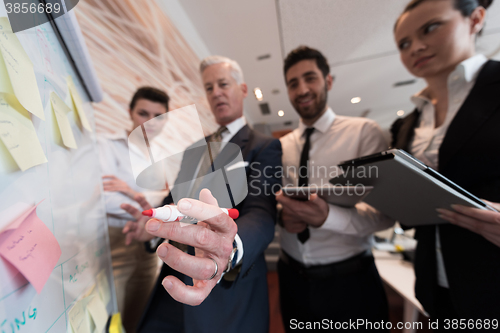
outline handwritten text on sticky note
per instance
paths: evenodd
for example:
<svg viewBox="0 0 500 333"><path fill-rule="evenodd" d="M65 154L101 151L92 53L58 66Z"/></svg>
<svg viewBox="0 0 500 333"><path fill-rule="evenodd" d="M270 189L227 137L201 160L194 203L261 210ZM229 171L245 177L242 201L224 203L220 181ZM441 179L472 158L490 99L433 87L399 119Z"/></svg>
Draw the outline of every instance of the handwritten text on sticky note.
<svg viewBox="0 0 500 333"><path fill-rule="evenodd" d="M0 138L21 170L24 171L34 166L48 162L41 146L31 119L28 113L19 103L16 99L6 94L0 93Z"/></svg>
<svg viewBox="0 0 500 333"><path fill-rule="evenodd" d="M89 316L86 310L86 307L91 298L88 297L81 300L77 301L73 307L72 307L68 313L69 321L73 329L73 332L78 333L92 333L91 321Z"/></svg>
<svg viewBox="0 0 500 333"><path fill-rule="evenodd" d="M3 64L0 70L3 74L0 78L0 88L1 92L15 95L24 108L44 121L44 115L42 103L32 63L22 46L17 37L13 32L7 17L0 17L0 60ZM4 70L9 75L5 75Z"/></svg>
<svg viewBox="0 0 500 333"><path fill-rule="evenodd" d="M43 222L36 216L36 205L25 215L20 216L25 220L15 229L8 230L0 234L0 255L7 260L22 273L27 280L32 284L39 294L43 288L61 255L61 249L55 237Z"/></svg>

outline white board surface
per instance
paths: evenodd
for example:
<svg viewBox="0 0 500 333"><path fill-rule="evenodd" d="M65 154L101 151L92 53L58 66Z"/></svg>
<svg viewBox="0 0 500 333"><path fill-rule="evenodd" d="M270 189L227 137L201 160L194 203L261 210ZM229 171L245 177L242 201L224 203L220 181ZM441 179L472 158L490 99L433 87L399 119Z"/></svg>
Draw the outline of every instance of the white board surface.
<svg viewBox="0 0 500 333"><path fill-rule="evenodd" d="M4 259L0 257L0 332L67 332L69 323L68 313L77 300L83 296L97 281L98 274L104 270L110 289L111 299L106 305L107 313L111 314L117 311L113 285L105 211L102 196L101 169L98 161L93 110L89 99L65 54L49 22L16 34L34 66L37 83L44 109L45 121L32 116L37 135L48 162L31 168L25 171L9 169L4 158L6 149L1 146L3 153L0 157L0 226L2 221L3 212L40 203L36 214L55 236L63 253L39 295L32 285L14 278ZM54 137L55 117L51 108L49 97L51 92L55 92L67 104L70 98L66 82L68 74L72 77L83 101L84 110L93 129L92 133L77 126L74 112L67 114L78 149L69 149L57 144ZM3 0L0 0L0 17L7 16Z"/></svg>

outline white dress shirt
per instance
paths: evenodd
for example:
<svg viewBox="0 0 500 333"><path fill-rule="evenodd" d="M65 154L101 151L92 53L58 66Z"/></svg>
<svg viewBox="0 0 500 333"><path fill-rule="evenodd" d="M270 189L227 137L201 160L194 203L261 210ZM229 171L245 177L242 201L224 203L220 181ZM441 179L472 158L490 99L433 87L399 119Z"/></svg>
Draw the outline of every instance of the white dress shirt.
<svg viewBox="0 0 500 333"><path fill-rule="evenodd" d="M449 126L474 85L480 70L487 61L487 58L483 54L478 54L460 63L452 73L448 76L448 108L445 120L439 127L435 127L435 108L431 101L427 96L426 89L411 97L412 101L420 112L420 116L418 125L415 129L415 134L410 144L410 153L430 167L437 170L439 163L439 150ZM444 262L441 251L441 247L439 235L439 226L436 229L436 253L438 276L438 284L443 287L449 288L445 270Z"/></svg>
<svg viewBox="0 0 500 333"><path fill-rule="evenodd" d="M296 234L288 233L284 228L280 228L280 241L282 249L296 260L306 265L322 265L342 261L372 247L372 232L385 229L393 225L394 221L383 215L372 207L362 202L351 208L345 208L329 204L329 211L327 219L321 227L317 228L310 227L310 238L304 243L299 242ZM315 129L310 138L310 143L308 177L310 186L314 184L319 186L328 185L328 180L340 174L340 170L336 167L340 162L386 150L387 144L378 125L374 121L363 118L348 117L336 115L330 108L312 125ZM300 163L300 157L305 141L304 133L307 126L301 121L298 128L280 139L283 151L283 186L298 186L298 170Z"/></svg>
<svg viewBox="0 0 500 333"><path fill-rule="evenodd" d="M151 160L135 145L131 143L129 147L127 133L124 131L114 134L106 134L100 135L97 139L100 162L102 169L103 175L113 175L125 182L134 191L143 193L150 204L154 207L159 206L168 193L168 191L155 191L142 188L137 185L134 176L133 169L143 170L151 165ZM112 227L124 227L127 221L135 219L132 216L119 207L122 203L127 203L141 210L140 206L137 202L121 192L104 192L106 211L108 218L108 225Z"/></svg>
<svg viewBox="0 0 500 333"><path fill-rule="evenodd" d="M244 116L241 116L229 124L226 125L227 131L223 132L222 134L222 138L221 142L226 143L230 141L238 131L242 128L247 124L246 120Z"/></svg>

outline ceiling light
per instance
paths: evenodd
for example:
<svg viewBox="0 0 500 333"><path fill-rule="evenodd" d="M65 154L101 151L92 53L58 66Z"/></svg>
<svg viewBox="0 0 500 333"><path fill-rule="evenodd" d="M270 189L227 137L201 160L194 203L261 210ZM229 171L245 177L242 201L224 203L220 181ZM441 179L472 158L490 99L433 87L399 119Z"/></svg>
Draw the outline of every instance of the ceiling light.
<svg viewBox="0 0 500 333"><path fill-rule="evenodd" d="M284 111L283 110L279 110L278 112L278 116L281 117L285 116L284 115Z"/></svg>
<svg viewBox="0 0 500 333"><path fill-rule="evenodd" d="M263 94L261 89L257 87L257 88L254 89L254 93L256 98L258 101L262 101L263 99Z"/></svg>
<svg viewBox="0 0 500 333"><path fill-rule="evenodd" d="M351 103L354 104L356 104L360 102L361 100L361 98L359 97L355 97L351 99Z"/></svg>
<svg viewBox="0 0 500 333"><path fill-rule="evenodd" d="M401 110L397 111L397 116L401 117L402 116L406 113L405 112L404 110Z"/></svg>

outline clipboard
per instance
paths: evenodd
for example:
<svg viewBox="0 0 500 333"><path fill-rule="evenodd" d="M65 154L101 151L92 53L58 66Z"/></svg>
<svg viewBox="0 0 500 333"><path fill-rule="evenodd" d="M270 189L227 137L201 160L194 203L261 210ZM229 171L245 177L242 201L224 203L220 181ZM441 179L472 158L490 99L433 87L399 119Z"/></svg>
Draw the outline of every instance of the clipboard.
<svg viewBox="0 0 500 333"><path fill-rule="evenodd" d="M481 200L403 150L393 149L343 162L339 165L343 174L329 180L333 184L340 184L353 186L357 184L375 187L364 199L365 202L392 218L407 226L414 226L444 224L448 222L439 218L436 209L441 208L451 209L451 204L456 204L488 210L497 211Z"/></svg>

